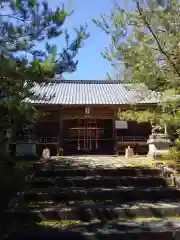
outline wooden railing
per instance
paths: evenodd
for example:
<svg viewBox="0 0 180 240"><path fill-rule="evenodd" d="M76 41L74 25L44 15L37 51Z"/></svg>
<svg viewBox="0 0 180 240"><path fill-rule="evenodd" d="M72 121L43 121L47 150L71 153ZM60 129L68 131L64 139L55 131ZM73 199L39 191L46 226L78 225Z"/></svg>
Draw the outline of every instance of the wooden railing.
<svg viewBox="0 0 180 240"><path fill-rule="evenodd" d="M58 137L45 137L47 136L40 137L29 135L20 135L18 136L12 135L12 143L22 142L25 143L32 143L47 144L45 143L52 144L57 144L58 142Z"/></svg>
<svg viewBox="0 0 180 240"><path fill-rule="evenodd" d="M24 142L29 143L36 142L36 137L31 135L20 135L16 136L13 134L11 138L11 142L13 143L20 142Z"/></svg>
<svg viewBox="0 0 180 240"><path fill-rule="evenodd" d="M42 143L57 144L58 142L58 137L49 137L45 136L39 137L35 136L27 135L16 136L12 135L12 143L20 142L31 143L35 143L44 144ZM141 136L118 136L120 137L116 137L116 141L125 142L147 142L147 137ZM68 141L77 140L77 138L66 138L63 140ZM111 138L102 138L98 140L114 140ZM83 139L84 138L80 139L83 140ZM93 138L92 140L94 140Z"/></svg>
<svg viewBox="0 0 180 240"><path fill-rule="evenodd" d="M38 143L45 143L54 144L58 143L58 137L42 137L38 139L40 140L38 141L36 142Z"/></svg>
<svg viewBox="0 0 180 240"><path fill-rule="evenodd" d="M111 141L114 139L112 138L99 138L98 141ZM64 138L64 141L78 141L78 139L76 138ZM90 138L82 138L84 137L80 138L80 141L89 140ZM95 138L91 138L92 142L93 141L97 141L96 140Z"/></svg>
<svg viewBox="0 0 180 240"><path fill-rule="evenodd" d="M116 137L116 140L122 142L147 142L147 138L149 137L141 136L119 136L121 137Z"/></svg>

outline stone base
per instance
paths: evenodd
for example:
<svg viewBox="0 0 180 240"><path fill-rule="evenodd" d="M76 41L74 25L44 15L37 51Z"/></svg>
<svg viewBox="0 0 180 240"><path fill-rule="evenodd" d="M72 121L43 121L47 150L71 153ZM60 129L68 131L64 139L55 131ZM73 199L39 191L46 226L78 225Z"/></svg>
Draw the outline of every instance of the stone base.
<svg viewBox="0 0 180 240"><path fill-rule="evenodd" d="M159 156L168 152L171 142L167 137L162 134L157 134L155 138L152 136L150 136L147 142L149 145L149 151L147 155L147 157L153 159L158 156Z"/></svg>
<svg viewBox="0 0 180 240"><path fill-rule="evenodd" d="M16 154L19 156L37 156L36 149L36 144L30 143L29 144L23 143L20 143L16 144Z"/></svg>
<svg viewBox="0 0 180 240"><path fill-rule="evenodd" d="M155 158L155 155L154 154L150 152L150 153L147 154L147 158L151 160Z"/></svg>

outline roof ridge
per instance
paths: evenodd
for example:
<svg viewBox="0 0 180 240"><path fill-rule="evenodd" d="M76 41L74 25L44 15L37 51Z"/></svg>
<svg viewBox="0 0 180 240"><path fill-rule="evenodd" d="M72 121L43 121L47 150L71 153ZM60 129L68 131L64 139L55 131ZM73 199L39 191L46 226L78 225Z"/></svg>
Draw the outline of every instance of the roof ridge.
<svg viewBox="0 0 180 240"><path fill-rule="evenodd" d="M67 80L55 78L53 79L52 79L51 83L64 83L79 84L77 83L82 84L121 84L123 83L122 80Z"/></svg>

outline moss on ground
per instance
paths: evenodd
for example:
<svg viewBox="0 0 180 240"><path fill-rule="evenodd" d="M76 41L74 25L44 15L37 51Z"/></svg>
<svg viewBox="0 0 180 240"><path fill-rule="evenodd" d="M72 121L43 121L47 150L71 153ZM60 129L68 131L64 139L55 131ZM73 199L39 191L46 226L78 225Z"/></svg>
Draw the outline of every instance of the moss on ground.
<svg viewBox="0 0 180 240"><path fill-rule="evenodd" d="M163 160L159 159L153 160L148 160L147 157L143 156L138 156L134 157L131 158L127 159L126 160L126 161L130 168L131 167L136 167L147 168L152 167L150 168L155 168L155 164L158 162L161 162L165 164L176 164L178 165L175 161L171 160ZM38 160L17 160L16 162L16 166L19 167L24 167L22 168L31 167L35 164L38 163ZM114 165L120 165L122 160L123 164L125 160L123 156L119 156L118 158L117 156L118 162L119 160L118 164L115 163ZM63 157L62 161L65 160L65 157Z"/></svg>
<svg viewBox="0 0 180 240"><path fill-rule="evenodd" d="M51 220L47 221L42 221L37 224L41 225L46 226L63 227L75 225L79 224L83 224L85 222L78 220L58 220L60 221L54 220ZM133 221L155 221L174 220L180 220L180 217L176 217L160 218L150 217L152 218L147 217L149 218L141 217L137 217L139 218L121 218L114 220L112 220L113 222L124 221L124 222L132 220ZM102 221L98 219L94 219L93 221L87 222L90 223L102 223Z"/></svg>
<svg viewBox="0 0 180 240"><path fill-rule="evenodd" d="M80 201L69 201L68 204L83 204L83 203L87 204L102 203L109 203L113 202L111 203L115 202L111 199L107 199L103 201L84 200ZM52 204L53 205L57 202L51 201L38 201L36 202L30 202L28 205L28 207L40 207L40 206L45 204L49 205L49 208Z"/></svg>
<svg viewBox="0 0 180 240"><path fill-rule="evenodd" d="M19 168L19 167L23 168L27 168L31 167L39 161L35 160L31 160L33 161L25 160L20 160L16 162L16 167Z"/></svg>

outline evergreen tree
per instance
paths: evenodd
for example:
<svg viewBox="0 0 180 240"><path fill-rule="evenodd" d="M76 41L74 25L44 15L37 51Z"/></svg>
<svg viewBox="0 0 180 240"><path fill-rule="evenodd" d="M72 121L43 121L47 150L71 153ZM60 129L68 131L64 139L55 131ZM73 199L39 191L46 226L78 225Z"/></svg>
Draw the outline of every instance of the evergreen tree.
<svg viewBox="0 0 180 240"><path fill-rule="evenodd" d="M80 28L75 30L76 34L76 38L71 41L67 30L63 29L65 21L70 15L72 13L65 10L64 6L58 7L54 10L51 10L47 1L27 0L13 0L11 1L5 0L0 2L0 156L1 160L0 169L0 176L4 168L4 165L9 157L9 148L8 143L11 136L12 123L19 117L33 120L36 112L34 108L26 103L25 99L28 98L32 99L41 97L39 96L35 96L31 90L34 84L48 83L56 73L61 74L65 72L70 72L75 71L78 62L74 60L83 42L88 36L86 32L86 26L80 26ZM66 43L66 48L65 46L59 54L56 46L49 44L49 40L62 35L65 39ZM37 43L45 44L44 49L40 51L38 48Z"/></svg>
<svg viewBox="0 0 180 240"><path fill-rule="evenodd" d="M104 31L111 36L111 46L105 50L104 57L113 64L124 64L124 81L128 83L146 85L150 90L162 93L156 108L148 109L139 111L135 103L132 104L132 109L121 113L120 117L126 119L134 119L140 121L149 120L158 124L162 127L166 124L168 133L171 133L175 131L180 123L180 119L179 98L177 97L180 91L180 61L179 54L180 50L179 35L179 28L180 28L178 19L180 19L179 11L180 3L178 0L172 0L166 8L157 8L157 1L146 1L146 6L139 1L135 1L135 9L130 11L125 10L119 5L112 9L109 15L102 15L100 20L92 20ZM147 95L142 91L142 99Z"/></svg>

